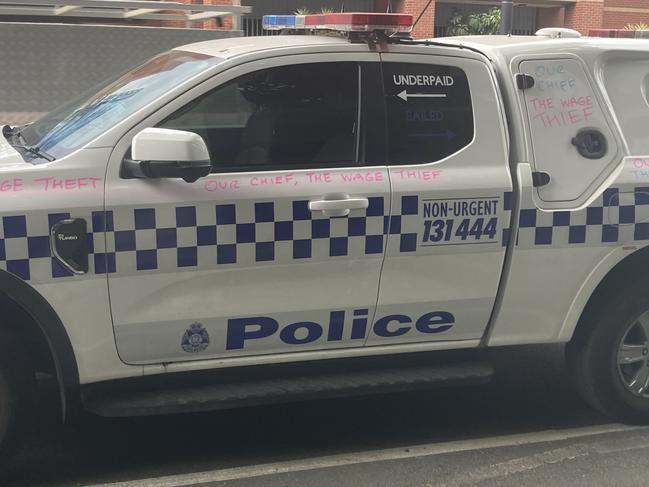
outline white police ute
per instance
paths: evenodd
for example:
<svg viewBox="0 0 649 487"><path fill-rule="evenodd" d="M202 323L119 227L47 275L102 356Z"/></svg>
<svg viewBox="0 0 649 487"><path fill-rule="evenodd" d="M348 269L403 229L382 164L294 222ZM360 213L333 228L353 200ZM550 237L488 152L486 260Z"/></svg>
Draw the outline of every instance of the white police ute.
<svg viewBox="0 0 649 487"><path fill-rule="evenodd" d="M649 41L583 38L558 29L528 37L490 36L413 41L407 34L413 21L409 15L343 13L307 16L268 16L264 25L294 34L203 42L169 51L27 126L3 127L0 150L0 441L6 445L29 413L36 373L51 374L58 382L64 420L77 407L107 417L213 410L249 405L487 381L494 372L484 350L497 346L564 342L576 386L592 406L621 421L647 421L649 410Z"/></svg>

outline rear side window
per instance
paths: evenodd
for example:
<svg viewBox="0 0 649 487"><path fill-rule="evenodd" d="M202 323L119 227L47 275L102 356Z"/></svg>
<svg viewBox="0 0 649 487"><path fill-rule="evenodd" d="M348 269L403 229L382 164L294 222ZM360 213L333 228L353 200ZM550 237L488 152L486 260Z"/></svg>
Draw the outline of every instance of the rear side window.
<svg viewBox="0 0 649 487"><path fill-rule="evenodd" d="M265 69L242 76L200 97L166 119L158 126L192 131L203 137L207 144L215 171L263 170L341 165L354 165L357 159L359 117L360 64L351 63L336 63L302 64Z"/></svg>
<svg viewBox="0 0 649 487"><path fill-rule="evenodd" d="M384 88L387 107L388 141L388 164L414 164L435 162L450 156L470 144L474 136L474 121L470 90L466 74L462 69L453 66L406 63L385 63L383 71Z"/></svg>
<svg viewBox="0 0 649 487"><path fill-rule="evenodd" d="M538 195L545 202L575 202L587 196L597 182L619 163L616 139L607 119L603 106L598 99L596 86L589 78L588 71L580 60L573 58L558 58L554 59L525 59L520 62L518 71L534 78L533 85L521 91L521 101L524 101L530 132L530 140L533 153L532 162L535 171L546 172L550 177L549 183L538 187Z"/></svg>
<svg viewBox="0 0 649 487"><path fill-rule="evenodd" d="M606 90L611 100L613 109L623 130L623 134L627 142L632 155L649 155L649 54L643 53L626 58L620 55L616 56L610 55L606 60L602 71Z"/></svg>

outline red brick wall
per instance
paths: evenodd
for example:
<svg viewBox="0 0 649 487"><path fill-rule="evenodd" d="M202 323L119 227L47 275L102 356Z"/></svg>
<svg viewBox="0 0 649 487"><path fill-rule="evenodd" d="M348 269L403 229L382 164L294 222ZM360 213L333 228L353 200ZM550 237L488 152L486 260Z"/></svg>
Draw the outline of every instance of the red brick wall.
<svg viewBox="0 0 649 487"><path fill-rule="evenodd" d="M433 37L434 33L435 5L435 0L433 0L431 4L419 21L415 29L411 35L415 38L428 38ZM395 12L398 12L412 14L415 21L429 2L429 0L397 0L393 2L393 8Z"/></svg>
<svg viewBox="0 0 649 487"><path fill-rule="evenodd" d="M630 23L645 23L649 24L649 0L605 0L603 16L603 28L614 28L619 29Z"/></svg>
<svg viewBox="0 0 649 487"><path fill-rule="evenodd" d="M624 28L625 24L642 22L649 23L649 0L578 0L574 6L563 8L538 8L537 28L556 26L563 26L577 30L586 35L590 29L603 28ZM429 8L419 22L413 33L413 37L418 38L432 37L434 32L435 4L437 0L433 0ZM429 0L392 0L393 11L412 14L416 20ZM239 0L178 0L187 3L203 3L213 5L239 5L247 2ZM216 20L194 23L194 27L210 29L218 28ZM386 12L388 0L375 0L375 10L379 12ZM185 22L164 22L164 26L175 27L185 27ZM228 29L232 27L230 17L224 17L222 27ZM150 22L155 26L159 22Z"/></svg>
<svg viewBox="0 0 649 487"><path fill-rule="evenodd" d="M218 28L231 29L232 25L231 18L225 16L220 24L217 20L211 20L203 22L195 22L192 24L192 28L214 29ZM211 5L240 5L240 0L175 0L182 3L191 4L189 3ZM187 27L186 22L180 21L166 21L161 23L165 27L178 27L182 28Z"/></svg>
<svg viewBox="0 0 649 487"><path fill-rule="evenodd" d="M604 0L577 0L576 4L572 6L566 7L565 14L565 27L571 28L577 30L583 35L587 35L590 29L601 28L603 21L603 13Z"/></svg>
<svg viewBox="0 0 649 487"><path fill-rule="evenodd" d="M422 38L433 37L434 30L435 8L435 0L433 0L427 11L422 17L413 33L413 37L418 38ZM429 0L392 0L392 7L394 12L407 13L411 14L416 20L427 5ZM213 5L245 5L245 0L177 0L186 3L201 3ZM375 0L375 11L380 12L385 12L388 5L388 0ZM216 22L214 20L201 23L197 22L194 26L209 29L217 28ZM173 22L164 22L164 26L171 27L185 27L185 22L175 21ZM224 18L223 27L227 29L231 28L231 23L230 18Z"/></svg>
<svg viewBox="0 0 649 487"><path fill-rule="evenodd" d="M242 3L238 0L203 0L202 3L212 5L239 5ZM226 29L232 29L232 21L230 16L222 18L222 27ZM205 27L203 28L217 28L217 24L216 20L212 20L212 21L204 23Z"/></svg>

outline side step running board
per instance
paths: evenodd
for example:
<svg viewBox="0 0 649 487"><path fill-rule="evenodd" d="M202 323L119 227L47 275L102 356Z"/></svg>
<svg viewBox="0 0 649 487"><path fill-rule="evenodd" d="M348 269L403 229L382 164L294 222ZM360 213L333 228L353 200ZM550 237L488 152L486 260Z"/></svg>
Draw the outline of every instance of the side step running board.
<svg viewBox="0 0 649 487"><path fill-rule="evenodd" d="M493 374L493 367L487 362L467 362L453 364L421 366L387 369L372 369L348 372L344 371L284 378L272 378L167 389L125 391L99 395L84 394L85 408L98 415L108 417L140 416L221 410L254 405L311 400L335 397L365 395L431 388L441 386L483 383L489 381Z"/></svg>

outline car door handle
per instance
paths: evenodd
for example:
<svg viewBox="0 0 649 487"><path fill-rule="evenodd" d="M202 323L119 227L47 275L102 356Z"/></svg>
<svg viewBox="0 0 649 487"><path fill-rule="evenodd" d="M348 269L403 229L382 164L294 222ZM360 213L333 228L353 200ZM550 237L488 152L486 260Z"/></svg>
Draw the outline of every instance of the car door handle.
<svg viewBox="0 0 649 487"><path fill-rule="evenodd" d="M369 200L366 198L356 198L344 197L346 198L332 199L322 199L309 201L308 207L310 211L321 211L326 216L347 216L351 210L358 209L366 209L369 205Z"/></svg>

